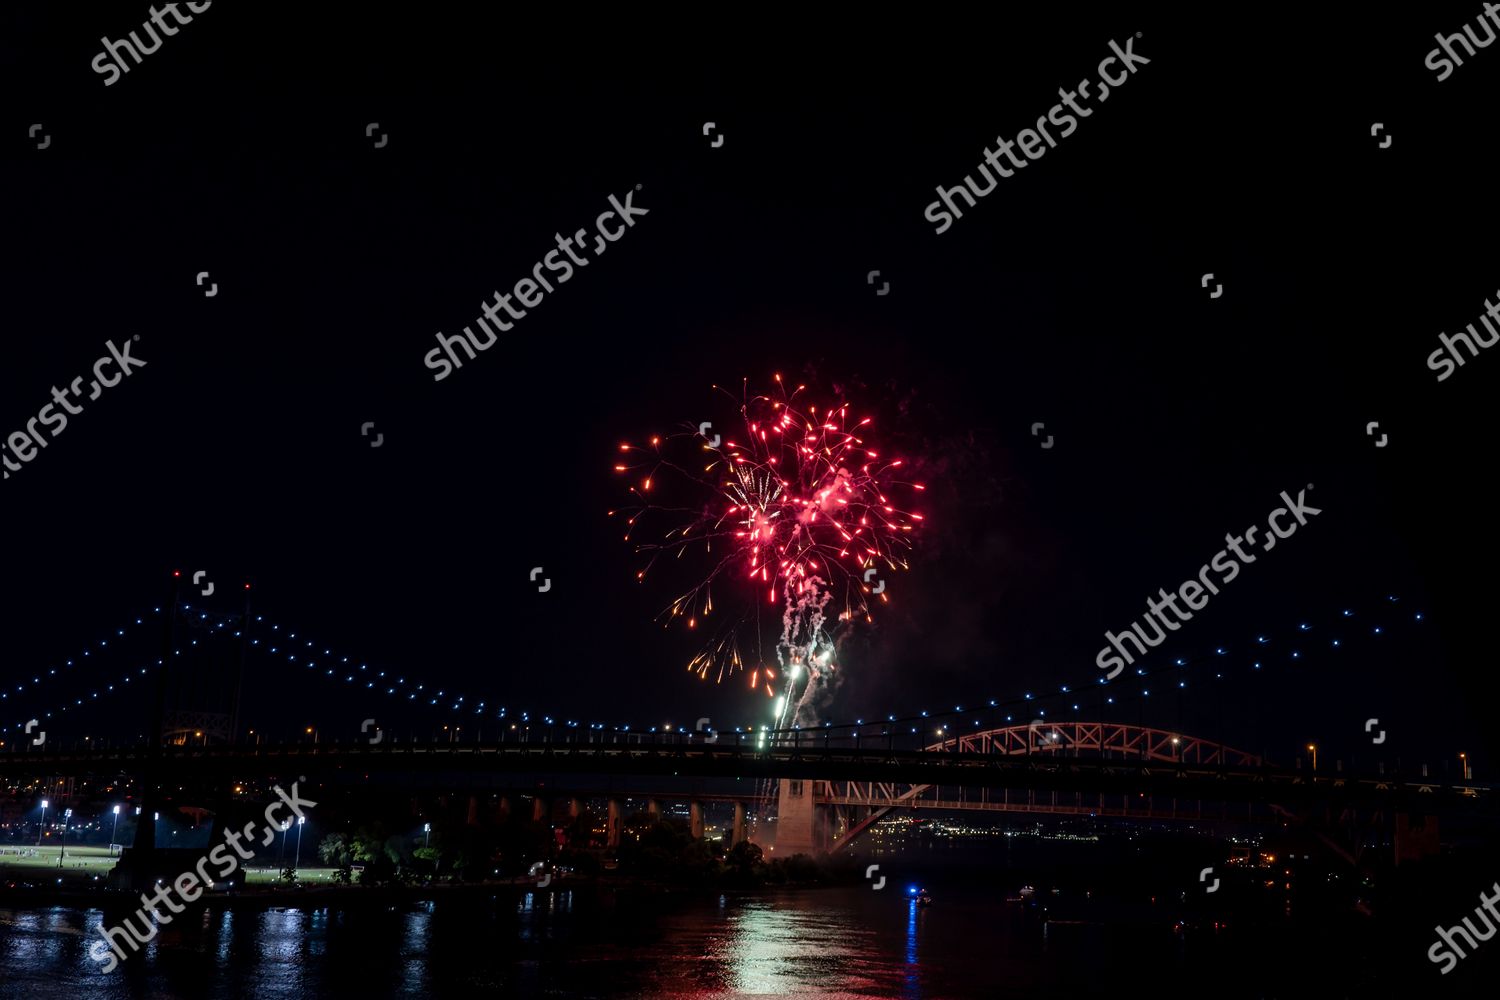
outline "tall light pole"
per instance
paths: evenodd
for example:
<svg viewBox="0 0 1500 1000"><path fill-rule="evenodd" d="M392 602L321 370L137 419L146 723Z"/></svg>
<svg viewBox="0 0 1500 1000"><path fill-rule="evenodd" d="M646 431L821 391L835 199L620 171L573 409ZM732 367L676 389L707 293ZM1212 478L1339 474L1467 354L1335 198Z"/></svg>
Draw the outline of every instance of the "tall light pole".
<svg viewBox="0 0 1500 1000"><path fill-rule="evenodd" d="M113 807L113 822L110 843L111 855L113 852L118 822L118 818L120 811L120 807L118 804Z"/></svg>
<svg viewBox="0 0 1500 1000"><path fill-rule="evenodd" d="M1311 752L1312 758L1312 770L1316 772L1317 760L1317 749L1315 744L1308 744L1307 749Z"/></svg>
<svg viewBox="0 0 1500 1000"><path fill-rule="evenodd" d="M41 804L42 812L41 825L38 836L37 846L40 847L45 824L45 816L49 803L47 799L42 799Z"/></svg>
<svg viewBox="0 0 1500 1000"><path fill-rule="evenodd" d="M430 847L430 835L431 825L429 821L428 823L424 823L424 831L425 837L424 844L424 848Z"/></svg>
<svg viewBox="0 0 1500 1000"><path fill-rule="evenodd" d="M59 868L63 868L63 860L65 853L65 847L67 826L67 822L71 817L73 813L72 808L65 808L64 821L61 838L59 858Z"/></svg>
<svg viewBox="0 0 1500 1000"><path fill-rule="evenodd" d="M300 869L300 844L302 833L302 827L305 822L305 816L298 816L297 823L299 836L294 861L294 868Z"/></svg>
<svg viewBox="0 0 1500 1000"><path fill-rule="evenodd" d="M280 866L284 866L284 859L287 836L287 832L291 824L289 820L282 822L281 829L283 836L281 851L279 857Z"/></svg>
<svg viewBox="0 0 1500 1000"><path fill-rule="evenodd" d="M1470 776L1469 770L1467 762L1467 754L1460 751L1459 756L1461 763L1461 780L1469 780Z"/></svg>

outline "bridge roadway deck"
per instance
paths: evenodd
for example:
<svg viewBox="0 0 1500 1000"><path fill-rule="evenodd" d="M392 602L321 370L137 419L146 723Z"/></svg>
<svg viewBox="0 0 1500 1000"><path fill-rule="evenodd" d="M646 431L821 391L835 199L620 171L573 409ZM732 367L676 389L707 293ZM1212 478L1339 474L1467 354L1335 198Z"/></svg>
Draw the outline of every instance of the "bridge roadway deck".
<svg viewBox="0 0 1500 1000"><path fill-rule="evenodd" d="M666 776L693 778L790 778L1099 793L1132 793L1214 801L1278 802L1327 801L1398 806L1419 811L1473 807L1492 811L1498 799L1492 786L1471 782L1455 784L1404 775L1355 775L1261 766L1207 765L1043 753L1015 755L819 746L752 748L698 741L671 744L597 742L317 744L163 748L158 759L159 773L176 778L298 778L360 772L372 784L417 774L488 773ZM149 766L150 750L144 746L128 750L0 753L0 776L109 776L140 773Z"/></svg>

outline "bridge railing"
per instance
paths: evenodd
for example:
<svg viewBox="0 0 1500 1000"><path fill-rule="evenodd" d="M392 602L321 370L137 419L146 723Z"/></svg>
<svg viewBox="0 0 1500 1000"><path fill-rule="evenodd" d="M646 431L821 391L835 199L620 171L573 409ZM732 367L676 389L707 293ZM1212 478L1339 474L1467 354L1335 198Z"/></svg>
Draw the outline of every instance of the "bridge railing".
<svg viewBox="0 0 1500 1000"><path fill-rule="evenodd" d="M233 747L356 747L362 745L410 746L513 745L711 748L740 751L888 751L893 753L974 756L1030 756L1045 759L1084 757L1108 760L1141 760L1199 766L1240 769L1274 765L1262 757L1193 736L1155 728L1112 723L1080 722L1007 726L959 734L943 726L937 728L881 723L780 730L689 730L684 727L611 727L527 721L469 728L398 733L328 734L314 728L288 732L253 731ZM1315 776L1335 777L1347 771L1442 781L1462 778L1446 768L1375 758L1345 761L1325 759ZM25 739L0 743L0 754L110 753L145 749L143 742L114 738L57 739L55 734L39 746ZM170 745L227 749L231 746L189 732Z"/></svg>

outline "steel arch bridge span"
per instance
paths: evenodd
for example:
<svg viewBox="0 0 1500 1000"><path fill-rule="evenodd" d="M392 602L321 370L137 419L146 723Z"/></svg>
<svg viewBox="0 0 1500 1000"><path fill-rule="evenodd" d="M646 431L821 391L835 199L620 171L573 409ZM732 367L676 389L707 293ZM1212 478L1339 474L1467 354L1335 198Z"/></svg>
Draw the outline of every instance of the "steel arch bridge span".
<svg viewBox="0 0 1500 1000"><path fill-rule="evenodd" d="M1122 724L1091 722L1070 722L1048 723L1038 722L958 735L925 746L925 752L951 752L1006 755L1103 756L1117 754L1123 759L1138 759L1199 765L1261 766L1261 757L1216 742L1160 729Z"/></svg>
<svg viewBox="0 0 1500 1000"><path fill-rule="evenodd" d="M1226 767L1260 767L1261 757L1217 742L1157 728L1101 722L1061 722L1049 724L1039 720L1027 725L1016 725L948 737L924 747L924 752L1006 756L1083 757ZM1118 805L1111 805L1102 794L1098 802L1085 804L1080 797L1073 803L1058 802L1055 793L1050 803L1038 802L1033 794L1014 802L1008 794L998 799L983 793L979 798L944 799L938 786L846 781L818 781L813 788L814 804L868 810L865 816L829 845L830 852L842 849L895 809L908 808L1128 816L1187 819L1202 815L1201 801L1195 811L1179 811L1175 799L1168 811L1151 804L1131 809L1129 796L1122 796Z"/></svg>

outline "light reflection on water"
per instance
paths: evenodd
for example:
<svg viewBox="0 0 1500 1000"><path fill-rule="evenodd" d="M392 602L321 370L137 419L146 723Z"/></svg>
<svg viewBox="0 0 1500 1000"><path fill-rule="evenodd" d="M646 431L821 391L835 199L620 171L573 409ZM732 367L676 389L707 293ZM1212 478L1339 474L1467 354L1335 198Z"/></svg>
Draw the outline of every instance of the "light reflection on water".
<svg viewBox="0 0 1500 1000"><path fill-rule="evenodd" d="M539 890L396 906L227 908L218 905L181 916L111 974L88 955L105 913L97 908L0 909L0 997L117 999L255 997L259 1000L329 996L388 997L619 997L688 1000L750 996L898 998L1019 997L1062 985L1064 996L1094 995L1122 975L1148 967L1162 986L1198 976L1165 928L1123 937L1097 926L1059 926L1045 933L1034 917L985 890L944 889L930 908L903 895L860 888L741 894ZM110 910L111 924L125 914Z"/></svg>

